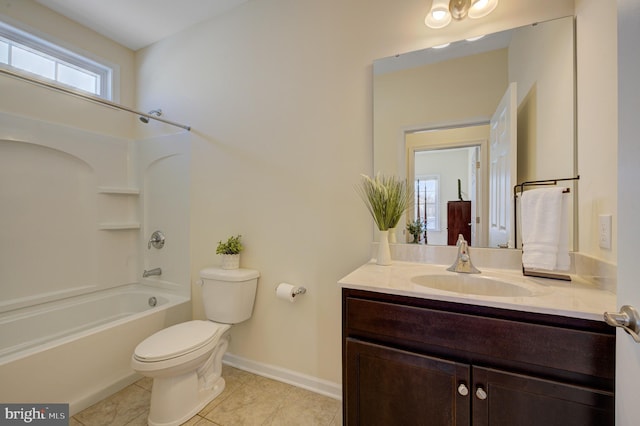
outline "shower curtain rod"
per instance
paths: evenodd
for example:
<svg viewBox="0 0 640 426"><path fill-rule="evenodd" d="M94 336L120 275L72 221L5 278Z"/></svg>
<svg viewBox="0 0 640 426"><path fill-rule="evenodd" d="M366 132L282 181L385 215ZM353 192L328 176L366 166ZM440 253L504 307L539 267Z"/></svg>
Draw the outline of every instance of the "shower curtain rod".
<svg viewBox="0 0 640 426"><path fill-rule="evenodd" d="M170 125L190 131L191 127L155 116L137 111L116 103L94 96L83 93L79 91L58 86L41 79L25 76L5 68L0 67L0 73L15 78L37 85L64 93L90 101L139 115Z"/></svg>

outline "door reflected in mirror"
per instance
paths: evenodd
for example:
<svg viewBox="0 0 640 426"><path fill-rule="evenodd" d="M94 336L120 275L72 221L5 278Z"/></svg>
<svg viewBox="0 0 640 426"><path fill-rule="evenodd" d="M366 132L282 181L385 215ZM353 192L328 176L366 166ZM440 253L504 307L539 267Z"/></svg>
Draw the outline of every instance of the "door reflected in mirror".
<svg viewBox="0 0 640 426"><path fill-rule="evenodd" d="M438 173L435 168L416 171L415 161L419 152L477 146L479 168L476 174L475 193L469 189L470 177L461 178L465 201L472 201L471 240L475 247L514 247L513 185L525 181L560 178L577 175L575 160L575 77L574 18L568 17L489 35L475 42L459 41L444 49L427 49L374 61L374 171L406 177L410 182ZM504 139L511 148L512 159L497 160L491 157L491 127L502 126L491 121L507 89L516 86L513 96L515 107L512 137ZM428 206L430 210L438 212L438 221L427 216L427 244L447 244L447 202L457 201L457 178L440 176L440 194L435 205ZM407 223L420 218L420 208L415 206L407 214ZM413 141L425 135L440 134L436 141ZM451 171L457 166L442 159L438 164ZM472 129L484 129L472 135L457 134ZM412 241L411 235L407 235L406 241ZM512 178L502 180L508 173Z"/></svg>
<svg viewBox="0 0 640 426"><path fill-rule="evenodd" d="M452 245L456 242L458 233L462 233L470 245L486 245L487 230L475 219L482 216L484 207L479 201L485 189L482 185L484 172L482 159L488 149L489 125L481 125L462 128L412 132L405 134L405 144L408 150L408 156L411 160L409 168L414 185L414 207L409 220L419 220L426 225L426 243L436 245L448 245L452 234L454 234ZM450 212L452 204L460 201L468 202L469 218L466 222L458 215L456 210ZM425 242L424 235L421 241Z"/></svg>

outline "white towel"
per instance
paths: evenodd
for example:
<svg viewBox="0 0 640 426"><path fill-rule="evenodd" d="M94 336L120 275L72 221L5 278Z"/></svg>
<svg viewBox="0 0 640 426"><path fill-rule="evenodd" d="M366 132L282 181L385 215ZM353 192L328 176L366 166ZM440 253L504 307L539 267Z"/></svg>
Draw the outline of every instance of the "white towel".
<svg viewBox="0 0 640 426"><path fill-rule="evenodd" d="M567 188L557 187L552 188L536 189L523 192L521 203L522 236L523 252L522 260L524 268L530 268L550 270L568 270L570 265L568 249L569 238L568 229L569 210L568 197L563 196L563 191Z"/></svg>

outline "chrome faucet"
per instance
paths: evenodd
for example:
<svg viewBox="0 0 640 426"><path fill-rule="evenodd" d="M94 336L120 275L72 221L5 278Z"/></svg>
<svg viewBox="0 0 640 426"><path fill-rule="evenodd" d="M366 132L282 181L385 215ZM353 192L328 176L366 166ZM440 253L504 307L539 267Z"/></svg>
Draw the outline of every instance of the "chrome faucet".
<svg viewBox="0 0 640 426"><path fill-rule="evenodd" d="M144 270L143 273L143 278L145 278L151 276L159 276L163 273L162 272L161 268L153 268L155 269L148 270Z"/></svg>
<svg viewBox="0 0 640 426"><path fill-rule="evenodd" d="M469 253L468 244L464 238L462 234L459 234L457 244L458 250L457 257L454 263L447 270L452 272L465 273L481 273L478 269L473 266Z"/></svg>

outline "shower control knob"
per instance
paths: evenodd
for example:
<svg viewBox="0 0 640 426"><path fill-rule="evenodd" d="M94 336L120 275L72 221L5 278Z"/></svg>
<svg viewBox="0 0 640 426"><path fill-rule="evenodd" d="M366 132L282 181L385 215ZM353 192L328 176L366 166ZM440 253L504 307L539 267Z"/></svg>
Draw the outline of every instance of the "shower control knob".
<svg viewBox="0 0 640 426"><path fill-rule="evenodd" d="M150 249L152 245L154 248L159 249L163 248L163 247L165 243L165 237L163 233L160 230L153 232L148 242L148 249Z"/></svg>

